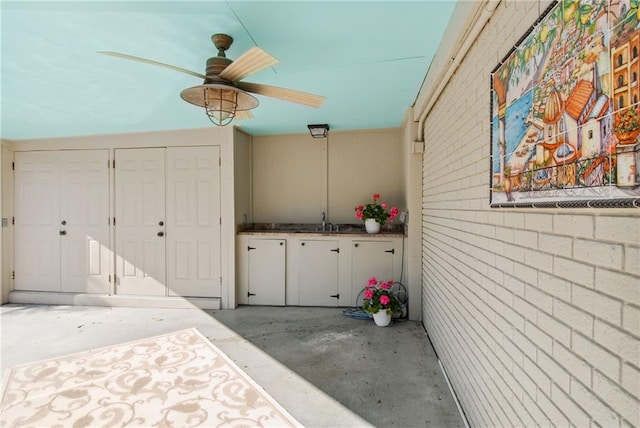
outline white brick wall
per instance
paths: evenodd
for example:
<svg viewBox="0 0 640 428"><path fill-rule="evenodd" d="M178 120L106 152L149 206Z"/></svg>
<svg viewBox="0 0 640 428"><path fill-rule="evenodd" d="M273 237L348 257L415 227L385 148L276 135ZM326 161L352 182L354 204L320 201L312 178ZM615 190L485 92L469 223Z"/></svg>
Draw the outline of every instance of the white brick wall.
<svg viewBox="0 0 640 428"><path fill-rule="evenodd" d="M640 210L634 209L489 209L489 77L492 69L548 5L549 1L502 1L433 108L425 123L426 149L423 160L423 321L472 426L542 426L613 427L640 426Z"/></svg>

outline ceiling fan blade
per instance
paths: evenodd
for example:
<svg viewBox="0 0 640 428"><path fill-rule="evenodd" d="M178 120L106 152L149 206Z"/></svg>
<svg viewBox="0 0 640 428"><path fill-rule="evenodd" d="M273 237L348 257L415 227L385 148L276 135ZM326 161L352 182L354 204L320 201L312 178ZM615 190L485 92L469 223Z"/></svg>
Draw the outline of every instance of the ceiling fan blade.
<svg viewBox="0 0 640 428"><path fill-rule="evenodd" d="M238 111L235 113L234 120L247 120L253 118L253 115L251 111L249 110L240 110L242 111Z"/></svg>
<svg viewBox="0 0 640 428"><path fill-rule="evenodd" d="M249 92L280 99L317 108L321 106L325 100L325 97L294 90L268 85L246 82L238 82L236 85L241 89Z"/></svg>
<svg viewBox="0 0 640 428"><path fill-rule="evenodd" d="M180 72L204 79L206 79L205 75L189 70L179 67L144 58L121 53L112 51L98 51L98 53L119 58L131 60L139 62L153 65L166 68L171 70Z"/></svg>
<svg viewBox="0 0 640 428"><path fill-rule="evenodd" d="M220 73L219 77L233 82L237 82L250 75L256 72L276 64L278 60L258 47L253 47L247 51L235 60Z"/></svg>

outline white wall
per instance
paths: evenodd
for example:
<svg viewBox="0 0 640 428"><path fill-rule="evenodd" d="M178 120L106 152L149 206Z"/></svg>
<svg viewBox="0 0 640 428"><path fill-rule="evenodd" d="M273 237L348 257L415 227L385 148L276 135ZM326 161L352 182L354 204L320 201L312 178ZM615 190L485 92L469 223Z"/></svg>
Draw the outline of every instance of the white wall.
<svg viewBox="0 0 640 428"><path fill-rule="evenodd" d="M11 289L12 285L13 247L13 239L14 227L12 224L14 201L14 184L12 168L13 156L13 144L9 141L4 140L0 141L2 153L1 152L0 175L2 179L0 203L0 218L7 218L7 227L1 228L1 248L2 256L0 260L2 265L0 271L0 304L8 302L8 295Z"/></svg>
<svg viewBox="0 0 640 428"><path fill-rule="evenodd" d="M550 2L503 1L484 27L435 102L425 122L425 151L423 163L422 262L423 322L472 426L529 426L540 425L624 427L640 426L640 209L489 209L490 72Z"/></svg>
<svg viewBox="0 0 640 428"><path fill-rule="evenodd" d="M320 223L322 211L327 214L327 222L340 223L360 223L354 216L356 205L369 202L373 193L380 193L383 200L403 211L406 207L402 165L402 143L399 128L360 131L330 131L328 139L312 139L309 134L296 134L253 137L252 160L253 217L255 222L277 222Z"/></svg>

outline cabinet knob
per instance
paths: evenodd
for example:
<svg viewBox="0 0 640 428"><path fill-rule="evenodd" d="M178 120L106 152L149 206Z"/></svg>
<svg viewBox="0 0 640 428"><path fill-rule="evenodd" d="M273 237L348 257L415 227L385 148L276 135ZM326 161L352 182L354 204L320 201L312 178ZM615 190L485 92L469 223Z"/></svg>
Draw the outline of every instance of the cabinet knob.
<svg viewBox="0 0 640 428"><path fill-rule="evenodd" d="M163 220L162 222L161 220L158 224L160 225L158 226L163 226L164 224Z"/></svg>
<svg viewBox="0 0 640 428"><path fill-rule="evenodd" d="M67 234L67 231L65 230L60 230L59 234L64 236L65 235Z"/></svg>
<svg viewBox="0 0 640 428"><path fill-rule="evenodd" d="M61 226L62 224L63 226L67 224L66 220L62 220L61 222Z"/></svg>
<svg viewBox="0 0 640 428"><path fill-rule="evenodd" d="M157 235L158 237L162 237L164 236L164 232L162 231L158 232Z"/></svg>

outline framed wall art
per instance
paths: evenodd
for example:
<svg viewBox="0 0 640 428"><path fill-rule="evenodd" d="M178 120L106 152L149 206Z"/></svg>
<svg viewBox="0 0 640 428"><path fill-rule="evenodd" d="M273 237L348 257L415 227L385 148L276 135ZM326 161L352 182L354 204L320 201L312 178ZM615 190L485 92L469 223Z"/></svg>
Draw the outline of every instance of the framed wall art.
<svg viewBox="0 0 640 428"><path fill-rule="evenodd" d="M491 74L491 176L490 202L492 207L640 207L640 9L640 0L560 0L551 5Z"/></svg>

